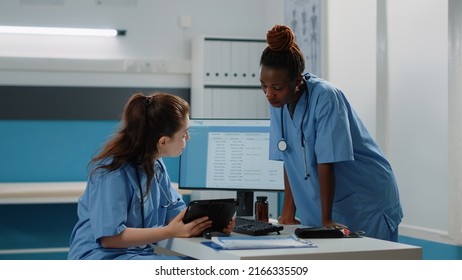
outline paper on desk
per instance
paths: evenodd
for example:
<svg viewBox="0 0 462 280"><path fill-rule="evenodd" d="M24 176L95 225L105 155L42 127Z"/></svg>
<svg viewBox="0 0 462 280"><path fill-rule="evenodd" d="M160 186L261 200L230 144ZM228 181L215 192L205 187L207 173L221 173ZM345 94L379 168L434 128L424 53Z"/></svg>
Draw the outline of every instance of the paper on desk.
<svg viewBox="0 0 462 280"><path fill-rule="evenodd" d="M258 237L254 236L250 237L212 237L211 241L219 246L224 249L256 249L279 248L298 248L317 247L310 242L312 241L300 239L295 236L291 235L291 236L280 237L268 236Z"/></svg>

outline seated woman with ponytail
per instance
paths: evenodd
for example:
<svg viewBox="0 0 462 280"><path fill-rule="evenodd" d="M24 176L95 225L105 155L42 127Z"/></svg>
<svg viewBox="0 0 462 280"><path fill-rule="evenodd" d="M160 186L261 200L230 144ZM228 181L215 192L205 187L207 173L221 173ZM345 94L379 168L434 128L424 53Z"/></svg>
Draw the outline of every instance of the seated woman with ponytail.
<svg viewBox="0 0 462 280"><path fill-rule="evenodd" d="M109 140L100 153L90 160L91 170L86 189L78 203L78 221L72 232L68 259L179 259L179 257L156 254L152 244L160 240L175 237L190 237L198 235L211 225L211 221L206 217L199 218L187 224L181 222L185 211L185 204L178 192L173 188L165 166L161 157L178 157L184 149L189 138L189 104L180 97L164 93L156 93L146 96L139 93L133 95L125 106L122 123L117 133ZM224 231L229 233L233 226L233 220Z"/></svg>

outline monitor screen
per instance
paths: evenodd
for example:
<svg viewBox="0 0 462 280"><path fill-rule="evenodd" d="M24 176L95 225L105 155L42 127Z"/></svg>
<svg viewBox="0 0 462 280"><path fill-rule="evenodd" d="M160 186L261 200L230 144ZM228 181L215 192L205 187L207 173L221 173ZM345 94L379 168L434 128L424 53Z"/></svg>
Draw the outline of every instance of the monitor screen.
<svg viewBox="0 0 462 280"><path fill-rule="evenodd" d="M233 190L242 193L253 194L252 191L284 191L283 162L269 160L269 137L270 121L262 119L191 119L189 129L190 138L185 149L180 157L179 189L214 190Z"/></svg>

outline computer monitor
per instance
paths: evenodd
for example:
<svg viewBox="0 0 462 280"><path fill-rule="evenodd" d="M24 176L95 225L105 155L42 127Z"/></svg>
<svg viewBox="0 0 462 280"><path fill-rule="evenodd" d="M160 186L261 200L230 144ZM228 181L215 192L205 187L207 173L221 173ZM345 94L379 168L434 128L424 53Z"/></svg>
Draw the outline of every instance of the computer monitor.
<svg viewBox="0 0 462 280"><path fill-rule="evenodd" d="M236 215L243 216L253 216L253 191L284 191L283 162L269 160L269 139L270 121L266 119L191 119L189 129L190 138L185 149L180 157L180 163L179 188L194 190L227 190L237 191L237 197L241 201Z"/></svg>

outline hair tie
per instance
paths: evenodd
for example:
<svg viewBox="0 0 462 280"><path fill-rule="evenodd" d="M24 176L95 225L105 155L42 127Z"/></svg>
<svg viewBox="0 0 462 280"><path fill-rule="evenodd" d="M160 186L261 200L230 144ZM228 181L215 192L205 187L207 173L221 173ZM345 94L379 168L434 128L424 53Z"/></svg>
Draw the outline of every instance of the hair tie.
<svg viewBox="0 0 462 280"><path fill-rule="evenodd" d="M152 102L152 96L146 96L146 106L149 106Z"/></svg>

